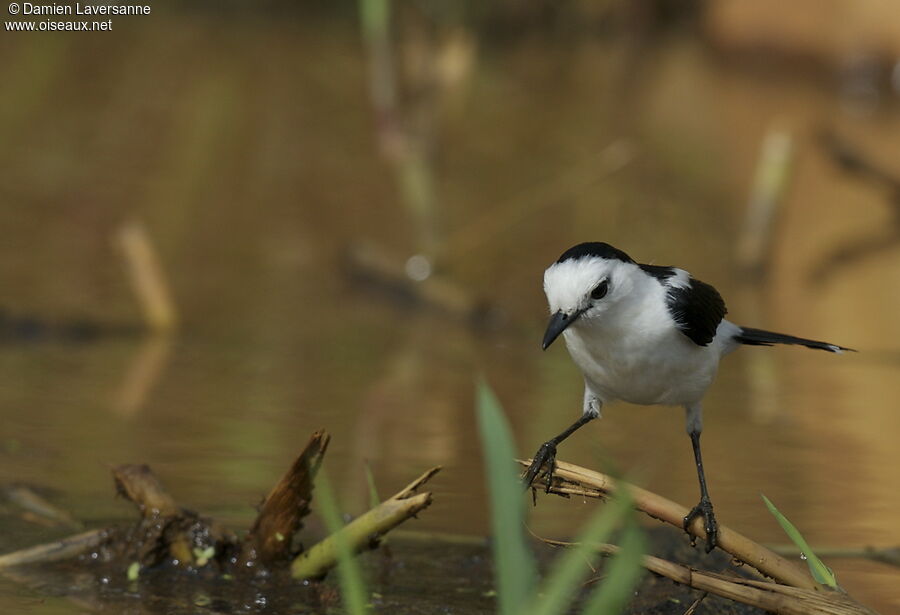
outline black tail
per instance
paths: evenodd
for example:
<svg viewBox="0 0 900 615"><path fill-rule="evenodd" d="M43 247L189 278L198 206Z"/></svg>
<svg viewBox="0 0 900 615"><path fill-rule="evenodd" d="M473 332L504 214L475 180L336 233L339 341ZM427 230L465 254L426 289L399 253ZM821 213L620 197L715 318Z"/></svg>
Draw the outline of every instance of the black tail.
<svg viewBox="0 0 900 615"><path fill-rule="evenodd" d="M835 353L839 353L845 351L851 351L855 352L855 350L830 343L812 340L748 327L742 327L740 333L733 338L741 344L751 345L770 346L776 344L801 345L808 348L824 350Z"/></svg>

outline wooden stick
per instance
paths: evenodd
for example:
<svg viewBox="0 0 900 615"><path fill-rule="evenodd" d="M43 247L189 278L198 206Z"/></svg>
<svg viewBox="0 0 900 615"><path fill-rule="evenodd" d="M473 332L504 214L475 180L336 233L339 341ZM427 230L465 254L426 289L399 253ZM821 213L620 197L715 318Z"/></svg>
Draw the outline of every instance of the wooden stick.
<svg viewBox="0 0 900 615"><path fill-rule="evenodd" d="M797 588L770 582L747 579L700 571L653 556L645 555L642 563L646 569L681 584L739 602L755 606L780 615L876 615L874 611L855 602L845 594L837 591L821 591L813 589ZM614 555L620 550L618 546L600 543L596 548L605 555ZM546 544L569 547L576 544L541 538Z"/></svg>
<svg viewBox="0 0 900 615"><path fill-rule="evenodd" d="M816 583L808 573L800 567L733 530L719 524L718 546L736 558L781 583L795 587L813 590L823 590L822 586ZM612 493L618 488L617 481L604 474L563 462L557 462L550 493L602 498ZM626 485L634 501L636 508L654 518L681 528L683 518L689 513L688 509L659 495L629 484L619 482L618 485ZM703 518L697 518L688 528L691 535L704 539ZM531 460L519 461L525 468L530 465ZM546 486L543 477L534 482Z"/></svg>
<svg viewBox="0 0 900 615"><path fill-rule="evenodd" d="M76 530L83 529L83 524L74 519L68 512L54 505L25 485L13 485L6 489L6 497L12 502L40 518L48 521L55 525L63 525Z"/></svg>
<svg viewBox="0 0 900 615"><path fill-rule="evenodd" d="M112 471L117 491L136 505L144 518L158 516L174 516L182 512L172 496L167 493L147 464L124 464L113 468Z"/></svg>
<svg viewBox="0 0 900 615"><path fill-rule="evenodd" d="M756 277L764 274L769 264L774 231L781 204L787 191L790 176L793 146L790 134L774 129L770 129L763 142L743 227L739 235L736 247L736 259L741 268Z"/></svg>
<svg viewBox="0 0 900 615"><path fill-rule="evenodd" d="M116 233L115 242L124 256L130 283L142 309L147 326L153 331L170 331L177 325L177 313L162 266L144 225L134 221L123 225Z"/></svg>
<svg viewBox="0 0 900 615"><path fill-rule="evenodd" d="M59 561L77 556L99 546L106 538L109 530L103 529L95 529L52 542L31 547L0 556L0 569L29 564L45 564Z"/></svg>
<svg viewBox="0 0 900 615"><path fill-rule="evenodd" d="M320 577L337 564L338 558L337 540L341 540L353 551L359 552L377 545L377 538L429 506L433 500L430 492L416 495L412 493L442 468L436 467L429 470L395 495L354 520L338 532L330 535L293 560L291 567L291 576L296 579L311 579Z"/></svg>
<svg viewBox="0 0 900 615"><path fill-rule="evenodd" d="M400 491L388 499L391 500L405 500L413 497L418 488L427 482L442 469L442 466L435 466L427 471L410 483Z"/></svg>

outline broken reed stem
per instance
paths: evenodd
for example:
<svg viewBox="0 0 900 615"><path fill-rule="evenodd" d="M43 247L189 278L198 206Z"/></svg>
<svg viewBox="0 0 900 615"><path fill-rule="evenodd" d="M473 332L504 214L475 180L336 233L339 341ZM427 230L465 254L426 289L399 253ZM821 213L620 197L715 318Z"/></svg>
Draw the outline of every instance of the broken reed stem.
<svg viewBox="0 0 900 615"><path fill-rule="evenodd" d="M433 263L437 247L436 206L433 165L429 157L429 134L427 130L409 128L419 122L409 120L412 113L403 110L398 99L398 82L391 39L392 3L388 0L359 0L360 17L363 37L369 61L369 85L377 132L383 156L392 166L402 197L402 201L417 227L418 252Z"/></svg>
<svg viewBox="0 0 900 615"><path fill-rule="evenodd" d="M62 525L74 529L84 529L83 524L74 519L68 512L55 506L28 487L23 485L14 485L5 490L8 499L28 512L42 519L55 525Z"/></svg>
<svg viewBox="0 0 900 615"><path fill-rule="evenodd" d="M777 582L794 587L822 591L822 587L802 568L733 530L719 524L718 547ZM602 498L617 490L617 481L601 473L564 462L557 462L550 493ZM671 524L681 530L683 518L689 513L688 509L663 497L633 485L626 484L636 508L654 518ZM704 540L703 519L698 517L688 528L690 534ZM535 486L547 486L543 479L535 480ZM519 461L525 468L530 465L531 460Z"/></svg>
<svg viewBox="0 0 900 615"><path fill-rule="evenodd" d="M167 493L147 464L124 464L112 468L113 475L117 491L136 505L144 518L149 518L157 516L176 516L182 511L172 496Z"/></svg>
<svg viewBox="0 0 900 615"><path fill-rule="evenodd" d="M143 312L145 322L150 330L162 332L172 330L177 323L177 314L161 264L145 227L140 222L131 222L124 225L116 232L115 242L123 254L130 282Z"/></svg>
<svg viewBox="0 0 900 615"><path fill-rule="evenodd" d="M246 541L239 543L233 534L189 511L182 510L161 485L147 465L131 464L116 466L112 470L118 492L136 505L143 517L137 527L123 534L115 528L94 530L0 556L0 569L26 564L43 564L76 557L109 541L120 543L116 557L126 562L155 563L171 558L184 565L203 567L210 557L242 550L240 557L229 564L244 569L247 563L258 558L262 564L286 564L292 536L309 510L313 487L312 480L321 463L330 438L323 430L313 434L304 450L268 496ZM356 552L377 546L379 537L429 506L432 501L431 493L415 494L417 490L442 468L434 467L418 477L397 493L293 560L291 570L293 577L300 579L321 577L338 562L337 544L346 545ZM202 546L213 548L213 556L196 554ZM195 540L201 534L205 537L202 545Z"/></svg>
<svg viewBox="0 0 900 615"><path fill-rule="evenodd" d="M29 564L45 564L59 561L75 557L101 545L107 536L108 530L104 529L95 529L52 542L20 550L0 556L0 569Z"/></svg>
<svg viewBox="0 0 900 615"><path fill-rule="evenodd" d="M388 499L391 500L404 500L413 497L418 488L427 482L442 469L442 466L435 466L428 470L410 483L400 491Z"/></svg>
<svg viewBox="0 0 900 615"><path fill-rule="evenodd" d="M429 506L433 500L430 492L415 495L414 491L438 472L442 468L436 467L429 470L393 496L354 520L339 531L330 535L294 559L291 566L291 576L296 579L312 579L321 577L338 562L339 541L348 546L352 552L356 552L375 547L377 543L377 538Z"/></svg>
<svg viewBox="0 0 900 615"><path fill-rule="evenodd" d="M653 556L645 555L641 563L649 571L695 589L708 592L728 599L758 607L779 615L875 615L873 611L855 602L846 595L836 591L820 591L813 589L797 588L770 582L732 577L700 571ZM598 544L597 551L605 555L615 555L619 550L618 546L606 544ZM577 544L547 539L542 539L546 544L569 547Z"/></svg>
<svg viewBox="0 0 900 615"><path fill-rule="evenodd" d="M793 156L793 144L791 134L771 128L764 138L743 227L737 242L736 253L737 260L742 269L756 276L764 274L769 263L774 228L777 222L779 208L787 191Z"/></svg>
<svg viewBox="0 0 900 615"><path fill-rule="evenodd" d="M302 519L310 512L309 505L312 500L313 483L331 438L323 429L314 433L300 455L267 496L247 537L244 542L242 556L246 562L254 558L268 565L280 558L287 558L290 554L292 537L302 526Z"/></svg>

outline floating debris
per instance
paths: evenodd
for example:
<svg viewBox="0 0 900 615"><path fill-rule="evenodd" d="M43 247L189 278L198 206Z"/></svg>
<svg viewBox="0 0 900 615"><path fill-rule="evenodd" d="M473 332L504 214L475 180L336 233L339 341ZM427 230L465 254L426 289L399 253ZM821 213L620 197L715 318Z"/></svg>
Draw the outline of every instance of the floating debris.
<svg viewBox="0 0 900 615"><path fill-rule="evenodd" d="M80 558L86 563L95 562L119 571L130 581L137 581L147 570L166 565L198 572L202 570L222 579L232 579L241 574L290 576L297 580L322 578L336 563L334 540L337 535L356 553L377 547L381 536L429 506L432 501L432 493L416 493L440 468L432 468L396 494L357 518L337 533L306 550L293 540L310 511L315 476L322 462L330 437L325 431L318 431L313 434L303 451L267 496L249 532L243 539L213 520L181 507L164 488L148 466L143 464L128 464L112 468L117 492L135 504L142 517L135 525L125 528L115 527L94 530L0 556L0 571L26 565L42 565Z"/></svg>

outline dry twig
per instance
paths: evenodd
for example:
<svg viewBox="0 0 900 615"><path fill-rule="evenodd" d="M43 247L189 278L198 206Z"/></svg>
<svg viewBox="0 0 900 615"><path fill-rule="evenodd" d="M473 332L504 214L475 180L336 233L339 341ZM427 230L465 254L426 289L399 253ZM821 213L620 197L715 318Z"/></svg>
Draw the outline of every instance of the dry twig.
<svg viewBox="0 0 900 615"><path fill-rule="evenodd" d="M755 568L764 575L790 586L814 590L822 589L804 569L731 529L719 524L718 546L741 561ZM551 493L602 498L615 491L618 482L607 475L564 462L557 462ZM637 509L651 516L680 528L688 509L659 495L632 485L627 485ZM704 539L703 520L697 517L688 529L693 536ZM519 461L527 468L531 460Z"/></svg>
<svg viewBox="0 0 900 615"><path fill-rule="evenodd" d="M20 550L0 556L0 569L30 564L47 564L75 557L97 547L106 540L108 532L104 529L98 529L85 532L56 541Z"/></svg>
<svg viewBox="0 0 900 615"><path fill-rule="evenodd" d="M873 611L857 603L846 594L826 588L816 583L802 568L729 528L719 525L718 547L777 582L733 578L713 573L698 571L689 567L651 556L645 556L643 563L648 570L694 588L784 615L875 615ZM627 487L637 509L652 517L680 528L688 509L649 491L613 479L601 473L563 462L557 462L550 492L566 496L571 495L604 498L619 488ZM701 518L697 519L688 529L692 535L705 539ZM615 553L618 548L612 545L598 545L598 549L605 554ZM567 546L573 544L549 540L543 540L549 544ZM546 479L542 477L534 483L546 487ZM520 461L523 467L530 467L531 460Z"/></svg>
<svg viewBox="0 0 900 615"><path fill-rule="evenodd" d="M163 269L145 226L139 222L134 221L123 225L116 233L114 240L124 256L129 279L144 315L145 321L149 329L160 332L171 331L177 324L177 313Z"/></svg>
<svg viewBox="0 0 900 615"><path fill-rule="evenodd" d="M876 615L873 611L855 602L847 595L837 591L797 588L766 581L738 578L696 570L690 567L646 554L643 559L643 565L648 570L684 585L743 603L758 607L779 615ZM599 544L596 549L604 555L614 555L619 549L616 545ZM556 546L575 546L575 543L543 539L545 543Z"/></svg>
<svg viewBox="0 0 900 615"><path fill-rule="evenodd" d="M167 493L147 464L123 464L112 469L113 476L118 492L136 505L144 518L159 516L165 517L178 515L180 509L172 496Z"/></svg>
<svg viewBox="0 0 900 615"><path fill-rule="evenodd" d="M12 502L37 518L44 520L52 525L61 525L76 529L83 529L83 525L72 517L68 512L52 504L28 486L22 485L13 485L5 489L6 497Z"/></svg>
<svg viewBox="0 0 900 615"><path fill-rule="evenodd" d="M141 518L135 526L125 529L111 528L86 532L58 541L0 556L0 570L24 564L43 564L75 557L95 548L106 550L111 561L149 566L168 561L183 566L203 567L213 561L223 573L252 568L251 563L274 569L288 563L291 552L291 539L308 513L312 497L313 479L321 463L330 438L323 430L313 434L303 452L268 495L246 540L242 541L210 519L181 508L163 488L148 466L135 464L117 466L112 470L118 492L134 503L141 513ZM319 578L336 564L335 536L358 551L375 546L382 535L429 506L432 500L431 493L415 494L417 490L439 471L441 467L435 467L423 474L393 496L290 562L294 578Z"/></svg>

